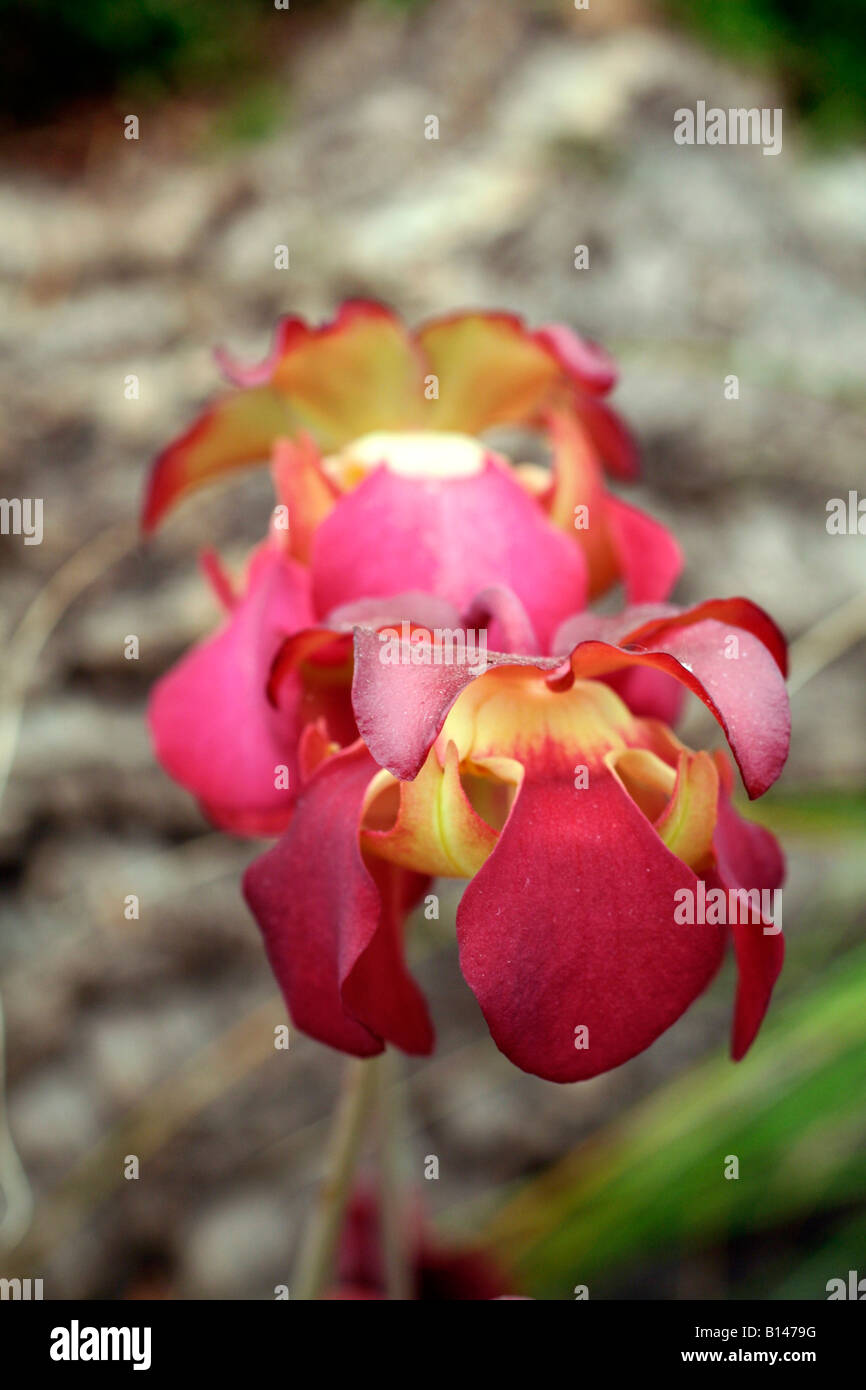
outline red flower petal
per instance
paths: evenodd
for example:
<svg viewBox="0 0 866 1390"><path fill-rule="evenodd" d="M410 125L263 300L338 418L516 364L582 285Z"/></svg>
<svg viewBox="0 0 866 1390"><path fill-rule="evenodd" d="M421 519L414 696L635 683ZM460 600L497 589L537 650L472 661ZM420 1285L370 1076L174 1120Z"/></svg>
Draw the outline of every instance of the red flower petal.
<svg viewBox="0 0 866 1390"><path fill-rule="evenodd" d="M730 770L720 753L717 758L723 773L718 816L714 840L719 882L725 888L775 890L782 884L785 872L784 858L774 836L766 829L743 819L730 802ZM740 1060L751 1046L768 1007L774 985L784 961L784 940L781 932L764 933L764 923L736 922L732 930L738 974L738 984L732 1032L731 1050L734 1060Z"/></svg>
<svg viewBox="0 0 866 1390"><path fill-rule="evenodd" d="M675 891L698 884L691 870L666 849L655 830L615 778L600 764L591 770L588 787L575 791L570 767L558 758L530 765L495 850L466 889L457 915L461 968L480 1005L497 1046L520 1068L559 1083L587 1078L619 1065L645 1048L682 1014L713 978L722 956L725 937L718 927L674 923ZM588 1029L588 1047L578 1047L580 1026Z"/></svg>
<svg viewBox="0 0 866 1390"><path fill-rule="evenodd" d="M772 654L754 631L782 641L768 617L745 600L717 600L680 613L673 609L635 626L635 612L609 619L583 613L562 627L554 640L557 648L564 639L575 643L570 657L560 662L565 678L589 679L605 680L616 673L644 667L675 678L707 704L726 734L750 796L759 796L776 780L787 757L790 734L790 710L778 662L783 653ZM383 665L377 637L357 633L352 699L359 730L379 763L401 778L414 777L455 699L474 677L469 667L437 667L431 664ZM487 666L532 665L550 674L558 659L525 658L489 652ZM726 620L732 613L749 628L708 616L716 613ZM624 646L583 634L608 633ZM731 638L737 638L737 659L727 655Z"/></svg>
<svg viewBox="0 0 866 1390"><path fill-rule="evenodd" d="M376 864L372 875L359 849L360 822L365 792L377 768L360 741L323 763L300 794L290 827L275 847L249 867L244 882L245 897L264 935L267 954L296 1026L321 1042L361 1057L380 1052L387 1040L414 1054L432 1050L433 1034L424 999L406 969L402 953L402 911L423 889L426 880L384 864Z"/></svg>
<svg viewBox="0 0 866 1390"><path fill-rule="evenodd" d="M377 763L403 780L416 776L450 709L462 691L477 677L468 664L437 665L433 662L386 664L382 659L383 648L378 632L358 628L355 633L355 659L352 698L358 729ZM487 666L530 666L553 672L561 663L558 658L524 657L488 652Z"/></svg>
<svg viewBox="0 0 866 1390"><path fill-rule="evenodd" d="M605 402L589 396L585 396L580 400L579 411L580 418L605 466L613 475L626 481L635 479L640 472L637 447L627 427L622 420Z"/></svg>
<svg viewBox="0 0 866 1390"><path fill-rule="evenodd" d="M689 627L704 619L713 619L734 629L743 629L753 634L771 654L782 675L787 676L787 645L783 634L767 613L751 601L741 596L725 599L711 599L687 609L678 609L672 606L659 605L658 616L648 614L639 620L639 625L631 627L627 635L617 640L631 644L643 644L658 637L660 633L669 629ZM623 621L629 617L629 610L624 610Z"/></svg>
<svg viewBox="0 0 866 1390"><path fill-rule="evenodd" d="M785 668L785 642L778 629L761 609L743 598L723 600L711 600L687 610L659 609L653 614L628 612L610 619L582 613L562 626L553 641L556 648L575 642L571 660L575 676L602 678L634 666L651 668L676 678L706 704L725 732L751 798L761 795L776 780L786 760L790 738L790 712L782 673ZM589 635L594 632L605 636L603 641L593 641ZM613 640L620 644L614 649L606 644Z"/></svg>
<svg viewBox="0 0 866 1390"><path fill-rule="evenodd" d="M666 599L680 575L683 559L681 550L673 535L660 523L648 515L609 494L606 498L606 516L630 604L650 603Z"/></svg>
<svg viewBox="0 0 866 1390"><path fill-rule="evenodd" d="M300 729L297 691L280 712L272 709L264 695L269 668L285 634L312 620L307 573L269 544L258 549L251 563L244 595L237 600L220 632L191 650L153 689L148 716L157 756L170 775L199 799L207 815L224 830L253 835L276 833L288 822L296 779L295 748ZM289 791L275 787L275 769L279 764L289 767Z"/></svg>

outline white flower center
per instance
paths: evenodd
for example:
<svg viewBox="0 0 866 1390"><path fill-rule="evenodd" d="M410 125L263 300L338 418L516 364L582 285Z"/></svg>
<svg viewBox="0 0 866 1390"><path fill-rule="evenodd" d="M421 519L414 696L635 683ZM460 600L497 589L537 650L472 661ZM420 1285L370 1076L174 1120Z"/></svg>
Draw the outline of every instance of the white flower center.
<svg viewBox="0 0 866 1390"><path fill-rule="evenodd" d="M356 439L341 452L341 461L350 465L360 465L368 471L382 462L394 473L408 477L445 479L473 476L481 471L488 451L477 439L461 433L440 431L420 432L374 432Z"/></svg>

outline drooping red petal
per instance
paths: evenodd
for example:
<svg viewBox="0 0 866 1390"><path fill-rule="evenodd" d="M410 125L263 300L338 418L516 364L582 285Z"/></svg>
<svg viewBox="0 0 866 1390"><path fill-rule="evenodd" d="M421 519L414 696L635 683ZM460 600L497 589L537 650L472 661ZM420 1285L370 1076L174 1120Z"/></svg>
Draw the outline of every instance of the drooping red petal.
<svg viewBox="0 0 866 1390"><path fill-rule="evenodd" d="M725 660L725 643L732 632L726 625L708 619L682 631L670 630L658 641L660 649L640 652L622 651L597 642L582 642L572 653L571 664L577 678L597 678L632 665L646 665L677 678L706 704L723 729L751 797L760 796L776 780L786 760L790 738L790 715L784 683L767 649L750 634L740 631L740 660Z"/></svg>
<svg viewBox="0 0 866 1390"><path fill-rule="evenodd" d="M370 1029L410 1054L429 1054L434 1048L434 1034L426 1003L406 968L403 953L403 935L406 916L430 889L431 881L428 877L404 870L371 856L364 863L378 890L382 908L378 920L371 915L359 921L355 935L346 942L341 963L344 967L341 995L344 1006Z"/></svg>
<svg viewBox="0 0 866 1390"><path fill-rule="evenodd" d="M423 888L424 880L383 864L369 871L359 848L360 819L366 789L378 769L360 741L324 762L301 792L291 824L276 846L250 866L244 880L245 897L264 935L267 954L296 1026L321 1042L361 1057L379 1053L387 1040L411 1053L426 1053L432 1049L433 1034L425 1002L405 966L402 948L402 911Z"/></svg>
<svg viewBox="0 0 866 1390"><path fill-rule="evenodd" d="M481 589L500 584L514 592L526 610L543 649L568 610L582 606L586 592L585 565L580 551L544 517L539 506L509 473L491 458L479 473L459 478L408 478L381 466L342 499L319 528L313 546L313 588L318 612L324 612L366 595L389 595L409 589L427 590L463 609Z"/></svg>
<svg viewBox="0 0 866 1390"><path fill-rule="evenodd" d="M660 612L656 617L649 614L618 640L623 643L643 645L656 640L670 629L690 627L705 619L711 619L728 626L734 633L741 628L755 636L770 653L782 675L787 676L787 645L783 634L766 612L750 600L742 597L734 597L726 599L710 599L687 609L668 607L664 613L665 605L659 605ZM626 609L623 618L629 616Z"/></svg>
<svg viewBox="0 0 866 1390"><path fill-rule="evenodd" d="M682 612L673 611L635 627L633 617L608 619L582 614L561 628L553 643L558 648L564 637L576 643L562 667L579 679L606 679L617 673L645 667L676 679L705 703L725 732L750 796L759 796L774 782L786 760L790 736L790 710L778 662L754 631L707 615L717 613L727 620L731 613L766 635L775 631L767 616L744 600L719 600ZM454 701L474 676L468 667L437 668L431 665L383 665L376 642L357 634L353 701L358 727L378 762L400 777L414 777ZM557 660L488 653L487 666L530 664L549 674ZM617 633L622 646L587 636L591 632Z"/></svg>
<svg viewBox="0 0 866 1390"><path fill-rule="evenodd" d="M681 550L673 535L660 523L645 513L608 494L606 501L606 516L630 604L652 603L667 598L680 575L683 559Z"/></svg>
<svg viewBox="0 0 866 1390"><path fill-rule="evenodd" d="M586 554L591 598L603 593L619 579L624 581L629 602L640 603L666 598L679 574L683 559L677 543L667 529L645 514L612 496L604 487L601 453L579 417L561 409L548 411L546 420L553 452L552 483L540 499L556 525L574 537Z"/></svg>
<svg viewBox="0 0 866 1390"><path fill-rule="evenodd" d="M755 923L751 921L733 923L732 930L738 975L737 993L732 1030L731 1049L734 1060L740 1060L751 1046L768 1007L773 988L782 968L784 957L784 938L773 921ZM720 753L717 758L724 771L714 843L719 881L724 888L775 890L782 884L785 872L784 858L774 837L767 829L744 820L732 805L730 798L730 771Z"/></svg>
<svg viewBox="0 0 866 1390"><path fill-rule="evenodd" d="M635 479L640 472L637 447L628 429L620 417L603 401L587 395L582 398L579 405L580 418L605 466L613 475L626 481Z"/></svg>
<svg viewBox="0 0 866 1390"><path fill-rule="evenodd" d="M617 780L600 765L591 771L588 786L576 791L568 764L553 756L528 768L495 850L466 889L457 914L461 968L480 1005L497 1046L520 1068L559 1083L584 1079L615 1067L644 1049L682 1014L713 978L723 955L724 937L718 926L680 925L674 922L675 892L696 889L697 879L689 868L666 849L655 830Z"/></svg>
<svg viewBox="0 0 866 1390"><path fill-rule="evenodd" d="M448 712L460 694L477 676L468 664L437 665L433 660L413 662L408 642L404 644L406 660L391 664L382 660L383 645L377 632L358 628L355 633L355 656L352 698L358 729L378 764L402 779L411 779L416 776L440 730ZM486 660L488 666L529 666L552 672L561 664L557 658L522 657L488 652Z"/></svg>
<svg viewBox="0 0 866 1390"><path fill-rule="evenodd" d="M300 726L298 691L277 711L266 700L265 688L271 663L286 634L312 620L308 573L269 544L260 547L252 560L243 597L238 598L221 630L193 649L155 686L150 699L149 720L157 756L169 774L198 798L207 815L224 830L253 835L276 833L288 822L297 779L295 755ZM288 789L276 773L280 766L288 767Z"/></svg>
<svg viewBox="0 0 866 1390"><path fill-rule="evenodd" d="M562 626L554 639L554 647L561 650L563 643L574 643L571 660L577 678L604 678L634 666L654 669L676 678L704 702L723 728L751 797L759 796L776 780L786 759L790 738L790 712L783 677L785 666L785 641L766 613L745 599L711 600L688 610L661 609L655 614L640 613L638 623L629 612L610 619L582 613ZM594 632L604 637L596 641L589 635Z"/></svg>

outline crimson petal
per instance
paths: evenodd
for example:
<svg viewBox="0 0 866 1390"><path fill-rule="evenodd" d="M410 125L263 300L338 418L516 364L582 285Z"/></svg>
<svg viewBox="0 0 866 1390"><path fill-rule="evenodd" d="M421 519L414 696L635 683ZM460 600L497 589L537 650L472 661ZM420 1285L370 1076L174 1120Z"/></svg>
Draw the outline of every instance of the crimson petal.
<svg viewBox="0 0 866 1390"><path fill-rule="evenodd" d="M362 857L358 836L365 790L378 769L360 741L324 762L301 792L291 824L276 846L250 866L244 878L245 897L262 931L268 957L296 1026L321 1042L358 1056L376 1055L388 1040L413 1054L432 1050L433 1034L425 1002L404 964L401 939L402 913L426 881L376 864L374 878Z"/></svg>
<svg viewBox="0 0 866 1390"><path fill-rule="evenodd" d="M568 767L554 764L528 769L496 848L466 889L458 911L457 927L462 973L475 994L497 1046L520 1068L557 1083L585 1079L619 1065L647 1047L682 1014L714 976L723 954L724 934L714 925L679 925L674 921L675 891L696 888L697 878L686 865L667 850L655 830L616 779L599 766L585 789L575 791ZM587 1028L586 1047L576 1029Z"/></svg>
<svg viewBox="0 0 866 1390"><path fill-rule="evenodd" d="M731 1049L734 1060L740 1060L751 1046L768 1007L774 986L782 968L784 957L784 940L781 932L765 933L764 923L738 922L731 927L738 974L738 983L732 1031ZM719 880L725 888L776 890L784 879L784 860L776 840L766 828L744 820L730 803L730 774L729 769L720 789L718 820L714 836L714 842Z"/></svg>

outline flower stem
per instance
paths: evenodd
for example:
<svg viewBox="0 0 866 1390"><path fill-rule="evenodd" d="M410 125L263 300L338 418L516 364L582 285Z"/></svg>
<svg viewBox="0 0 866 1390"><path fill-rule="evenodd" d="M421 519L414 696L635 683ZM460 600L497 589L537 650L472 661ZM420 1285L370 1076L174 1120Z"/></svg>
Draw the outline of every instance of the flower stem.
<svg viewBox="0 0 866 1390"><path fill-rule="evenodd" d="M313 1300L320 1296L332 1276L334 1258L368 1117L376 1097L378 1068L374 1059L352 1059L346 1070L342 1093L335 1116L329 1143L325 1174L303 1239L292 1289L292 1297L304 1300Z"/></svg>
<svg viewBox="0 0 866 1390"><path fill-rule="evenodd" d="M409 1238L403 1196L403 1187L400 1157L400 1121L398 1059L395 1053L385 1053L380 1070L379 1126L380 1144L380 1222L386 1299L404 1301L412 1298L411 1276L409 1266Z"/></svg>

